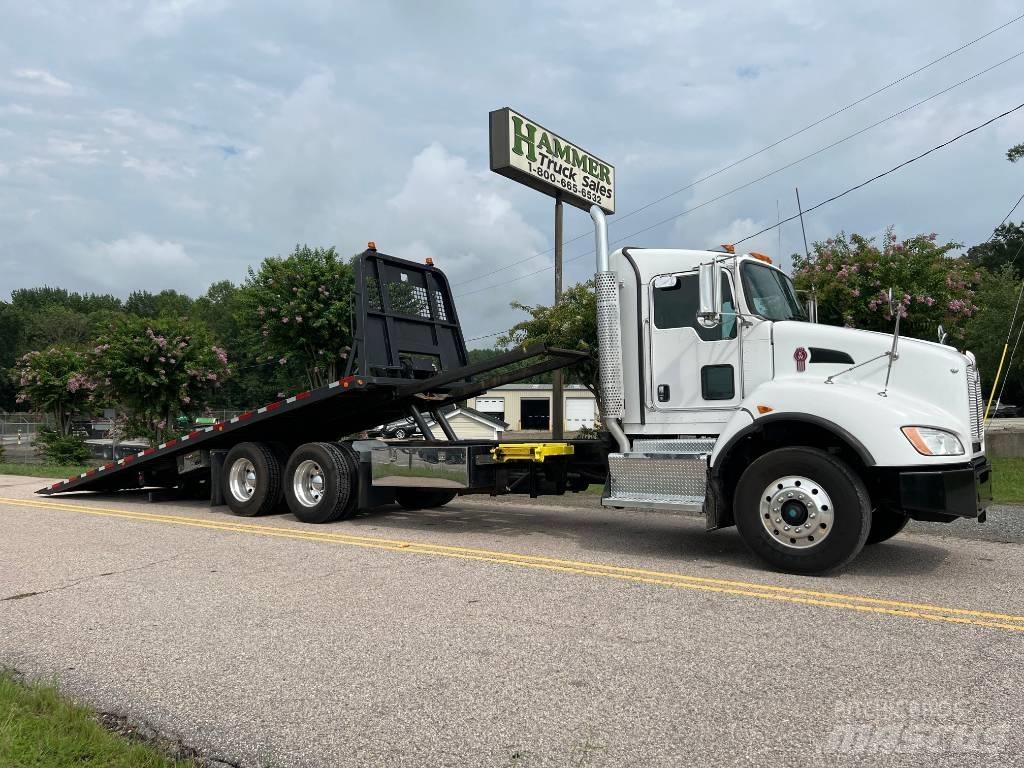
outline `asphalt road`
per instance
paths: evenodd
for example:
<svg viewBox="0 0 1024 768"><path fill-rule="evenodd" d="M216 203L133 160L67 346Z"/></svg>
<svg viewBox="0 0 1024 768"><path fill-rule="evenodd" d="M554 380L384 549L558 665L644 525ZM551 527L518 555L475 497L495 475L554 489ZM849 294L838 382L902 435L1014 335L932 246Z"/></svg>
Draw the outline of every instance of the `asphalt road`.
<svg viewBox="0 0 1024 768"><path fill-rule="evenodd" d="M413 513L390 509L328 526L304 526L287 514L246 520L196 502L150 504L136 495L34 497L39 479L0 476L0 664L57 681L72 697L153 727L223 761L246 766L448 766L935 765L1012 764L1024 753L1021 700L1024 683L1024 509L1000 509L987 525L920 526L866 552L840 576L796 577L765 571L745 550L734 530L704 533L702 521L688 517L488 500L458 501L441 510Z"/></svg>

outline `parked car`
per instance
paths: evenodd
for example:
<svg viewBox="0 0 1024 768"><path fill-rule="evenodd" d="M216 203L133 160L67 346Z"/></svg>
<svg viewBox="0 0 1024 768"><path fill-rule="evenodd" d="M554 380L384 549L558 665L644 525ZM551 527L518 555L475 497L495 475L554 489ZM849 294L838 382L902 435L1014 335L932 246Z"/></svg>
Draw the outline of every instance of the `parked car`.
<svg viewBox="0 0 1024 768"><path fill-rule="evenodd" d="M994 406L990 415L993 418L1013 418L1020 415L1020 408L1010 404L1000 403Z"/></svg>
<svg viewBox="0 0 1024 768"><path fill-rule="evenodd" d="M377 437L383 439L395 439L400 440L412 438L421 437L421 434L415 422L411 419L405 419L387 424L369 431L367 437Z"/></svg>

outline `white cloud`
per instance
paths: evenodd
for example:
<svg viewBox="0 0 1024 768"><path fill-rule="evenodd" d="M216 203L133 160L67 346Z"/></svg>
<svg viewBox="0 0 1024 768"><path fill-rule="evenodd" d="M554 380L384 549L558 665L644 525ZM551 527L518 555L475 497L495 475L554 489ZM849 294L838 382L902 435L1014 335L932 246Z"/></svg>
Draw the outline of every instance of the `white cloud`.
<svg viewBox="0 0 1024 768"><path fill-rule="evenodd" d="M177 34L193 15L216 13L223 9L226 3L215 0L150 0L145 7L140 20L142 28L149 33L158 37L165 37Z"/></svg>
<svg viewBox="0 0 1024 768"><path fill-rule="evenodd" d="M71 84L55 76L45 69L24 68L14 69L12 74L16 80L11 84L12 90L19 90L25 93L48 94L60 94L69 93L72 89Z"/></svg>
<svg viewBox="0 0 1024 768"><path fill-rule="evenodd" d="M78 272L109 288L117 290L123 285L120 275L130 274L132 289L139 288L158 290L167 287L195 289L194 272L196 264L182 243L154 238L147 234L137 233L119 239L76 246L75 250L78 256L75 265Z"/></svg>
<svg viewBox="0 0 1024 768"><path fill-rule="evenodd" d="M166 179L179 179L187 177L194 177L196 174L195 170L186 166L181 166L155 159L142 159L129 155L122 160L122 167L135 171L149 181L156 181Z"/></svg>
<svg viewBox="0 0 1024 768"><path fill-rule="evenodd" d="M83 140L75 140L52 136L47 139L47 150L49 154L63 161L76 164L89 165L99 162L100 157L106 153L104 149L95 147Z"/></svg>

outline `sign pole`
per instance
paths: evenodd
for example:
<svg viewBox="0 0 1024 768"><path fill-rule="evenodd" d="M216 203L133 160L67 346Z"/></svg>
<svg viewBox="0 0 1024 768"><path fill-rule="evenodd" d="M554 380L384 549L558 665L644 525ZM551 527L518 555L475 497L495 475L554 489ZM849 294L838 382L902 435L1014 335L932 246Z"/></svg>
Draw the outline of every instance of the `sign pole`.
<svg viewBox="0 0 1024 768"><path fill-rule="evenodd" d="M555 288L555 305L559 302L562 293L563 271L563 204L561 194L555 197L554 260ZM558 369L553 372L551 422L553 440L560 440L564 438L564 416L563 369Z"/></svg>

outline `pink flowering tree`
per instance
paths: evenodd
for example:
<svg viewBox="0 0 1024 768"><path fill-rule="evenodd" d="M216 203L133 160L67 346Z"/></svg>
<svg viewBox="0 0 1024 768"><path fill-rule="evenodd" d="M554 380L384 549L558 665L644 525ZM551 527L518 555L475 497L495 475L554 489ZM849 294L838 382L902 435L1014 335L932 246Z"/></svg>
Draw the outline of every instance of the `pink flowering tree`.
<svg viewBox="0 0 1024 768"><path fill-rule="evenodd" d="M69 435L72 415L87 405L95 387L86 373L86 360L83 354L67 346L55 346L45 350L29 352L17 360L13 373L18 389L16 400L51 415L62 435Z"/></svg>
<svg viewBox="0 0 1024 768"><path fill-rule="evenodd" d="M353 275L351 265L332 248L297 246L288 257L272 257L263 261L257 271L249 267L247 279L242 287L240 323L253 331L263 350L262 361L283 366L291 362L302 366L310 386L321 386L339 378L345 360L344 351L351 343L350 321Z"/></svg>
<svg viewBox="0 0 1024 768"><path fill-rule="evenodd" d="M168 318L152 319L125 317L117 321L101 334L89 356L89 371L97 396L115 405L126 416L126 430L136 436L147 436L161 441L168 435L177 414L193 414L201 412L212 394L230 374L227 355L212 339L205 327L186 319Z"/></svg>
<svg viewBox="0 0 1024 768"><path fill-rule="evenodd" d="M894 317L887 300L888 288L892 288L896 309L901 315L901 334L929 340L935 340L938 325L942 324L954 340L962 340L968 323L979 310L974 298L983 275L965 259L951 256L951 252L962 246L954 242L938 243L935 234L922 234L901 240L890 226L878 246L873 239L854 234L847 236L843 233L823 242L815 242L811 259L794 254L793 278L799 291L817 291L820 322L885 332L892 332Z"/></svg>

